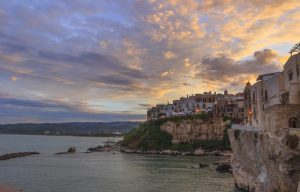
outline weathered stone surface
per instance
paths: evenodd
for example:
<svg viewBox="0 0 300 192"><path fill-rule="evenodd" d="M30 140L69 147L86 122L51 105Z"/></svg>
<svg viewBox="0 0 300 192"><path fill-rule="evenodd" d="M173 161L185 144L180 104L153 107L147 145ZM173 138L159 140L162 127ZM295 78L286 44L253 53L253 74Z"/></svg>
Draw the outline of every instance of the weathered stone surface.
<svg viewBox="0 0 300 192"><path fill-rule="evenodd" d="M285 104L283 105L279 104L268 108L264 111L265 126L265 131L273 134L276 135L279 133L282 128L286 128L289 127L289 119L293 117L295 117L300 118L300 104Z"/></svg>
<svg viewBox="0 0 300 192"><path fill-rule="evenodd" d="M165 124L161 126L161 130L165 131L171 134L173 138L172 142L175 143L186 142L190 142L198 140L222 140L224 133L225 125L223 121L223 118L219 117L214 117L213 119L209 121L197 120L184 120L180 122L175 122L169 121L165 123Z"/></svg>
<svg viewBox="0 0 300 192"><path fill-rule="evenodd" d="M262 192L272 192L276 191L285 192L296 192L300 178L300 152L299 143L297 148L291 149L289 144L287 131L283 130L275 136L270 133L260 133L245 131L229 130L229 136L233 152L232 161L232 166L236 187L249 191Z"/></svg>

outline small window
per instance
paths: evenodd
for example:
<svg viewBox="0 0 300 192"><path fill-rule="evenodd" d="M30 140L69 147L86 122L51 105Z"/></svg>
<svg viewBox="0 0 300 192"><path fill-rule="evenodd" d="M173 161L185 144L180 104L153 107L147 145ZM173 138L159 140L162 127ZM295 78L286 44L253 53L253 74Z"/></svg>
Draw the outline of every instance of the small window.
<svg viewBox="0 0 300 192"><path fill-rule="evenodd" d="M300 74L298 73L300 73L298 65L297 65L296 69L297 73L298 78Z"/></svg>
<svg viewBox="0 0 300 192"><path fill-rule="evenodd" d="M299 121L296 117L293 117L289 119L289 127L292 128L300 128Z"/></svg>
<svg viewBox="0 0 300 192"><path fill-rule="evenodd" d="M265 101L268 101L268 92L269 91L265 90L265 95L264 93L265 98L264 96Z"/></svg>
<svg viewBox="0 0 300 192"><path fill-rule="evenodd" d="M255 101L255 93L253 91L253 99L252 97L254 103Z"/></svg>
<svg viewBox="0 0 300 192"><path fill-rule="evenodd" d="M293 79L293 72L289 72L288 77L289 77L289 81L292 81Z"/></svg>

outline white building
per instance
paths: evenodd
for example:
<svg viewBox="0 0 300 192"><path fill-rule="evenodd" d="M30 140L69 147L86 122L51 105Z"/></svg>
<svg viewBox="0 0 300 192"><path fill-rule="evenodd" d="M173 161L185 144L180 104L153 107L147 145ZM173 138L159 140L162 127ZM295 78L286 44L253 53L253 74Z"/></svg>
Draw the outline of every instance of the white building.
<svg viewBox="0 0 300 192"><path fill-rule="evenodd" d="M278 72L259 75L256 83L251 86L249 82L247 83L244 91L245 99L244 107L245 113L245 117L244 124L260 128L261 130L276 131L280 128L289 127L300 128L300 78L299 74L300 58L300 53L291 56L284 66L282 72Z"/></svg>

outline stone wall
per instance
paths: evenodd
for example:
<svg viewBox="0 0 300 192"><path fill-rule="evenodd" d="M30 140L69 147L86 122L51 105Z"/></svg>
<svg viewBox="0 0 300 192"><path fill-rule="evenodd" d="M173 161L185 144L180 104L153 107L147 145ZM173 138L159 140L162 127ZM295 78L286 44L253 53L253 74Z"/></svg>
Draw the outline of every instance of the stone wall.
<svg viewBox="0 0 300 192"><path fill-rule="evenodd" d="M296 192L300 181L300 150L299 143L296 136L291 136L287 129L283 129L275 136L269 133L257 133L250 131L243 131L231 129L228 131L233 152L232 163L233 173L236 185L236 187L249 191L262 192ZM294 142L293 147L291 147L291 142Z"/></svg>
<svg viewBox="0 0 300 192"><path fill-rule="evenodd" d="M294 105L288 104L282 105L278 104L280 105L275 105L269 108L268 108L264 111L265 125L265 130L263 131L269 132L275 135L277 135L280 131L282 128L289 127L289 119L293 117L294 117L300 120L300 105Z"/></svg>
<svg viewBox="0 0 300 192"><path fill-rule="evenodd" d="M169 121L165 123L165 124L161 126L161 130L165 131L171 134L173 137L172 143L178 143L182 142L186 143L187 142L191 142L197 140L222 140L224 133L225 124L223 122L223 118L219 117L214 117L214 118L208 121L198 120L183 120L179 122L175 122Z"/></svg>

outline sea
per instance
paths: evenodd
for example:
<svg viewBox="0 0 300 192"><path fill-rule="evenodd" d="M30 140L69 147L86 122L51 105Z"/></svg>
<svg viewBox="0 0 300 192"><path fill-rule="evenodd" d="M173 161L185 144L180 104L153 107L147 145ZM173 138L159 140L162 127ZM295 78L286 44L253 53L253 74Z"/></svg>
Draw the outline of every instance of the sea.
<svg viewBox="0 0 300 192"><path fill-rule="evenodd" d="M207 157L152 155L128 154L117 152L103 152L85 153L88 148L100 145L109 138L101 137L48 136L16 135L0 135L0 155L16 152L35 151L40 152L40 155L35 155L3 161L0 161L0 192L1 188L8 187L25 192L161 192L238 192L234 188L234 183L232 175L228 174L221 174L216 172L213 162L221 159L224 157ZM66 151L71 146L76 146L77 152L73 154L57 155L54 153ZM210 167L201 169L197 168L200 162L209 164Z"/></svg>

